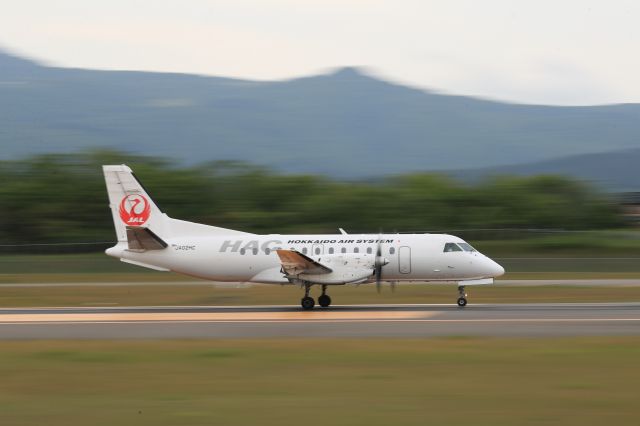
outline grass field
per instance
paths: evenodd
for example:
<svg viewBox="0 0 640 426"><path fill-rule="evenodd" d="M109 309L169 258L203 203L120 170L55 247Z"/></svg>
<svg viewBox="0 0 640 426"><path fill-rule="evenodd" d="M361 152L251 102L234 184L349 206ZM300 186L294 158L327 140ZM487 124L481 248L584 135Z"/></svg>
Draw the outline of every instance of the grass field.
<svg viewBox="0 0 640 426"><path fill-rule="evenodd" d="M101 253L56 255L0 255L0 306L80 306L103 305L174 305L297 304L301 296L300 288L289 286L253 286L246 288L203 286L203 282L173 273L156 272L122 263ZM504 279L640 279L640 257L543 257L539 255L531 257L506 257L496 259L508 269ZM540 287L507 287L498 282L496 286L469 288L470 303L527 302L577 302L640 301L640 287L571 287L559 285ZM374 286L364 285L357 288L350 286L329 289L335 304L370 303L453 303L457 297L455 284L443 285L399 285L394 294L386 287L381 295L376 293ZM97 283L123 283L107 287L85 286L37 287L11 287L2 284L29 283ZM155 283L159 285L132 286L126 283Z"/></svg>
<svg viewBox="0 0 640 426"><path fill-rule="evenodd" d="M16 426L39 425L273 425L294 424L317 425L494 425L638 425L637 383L640 379L640 338L508 339L482 339L456 337L424 340L294 340L91 342L62 341L0 342L0 424Z"/></svg>
<svg viewBox="0 0 640 426"><path fill-rule="evenodd" d="M623 425L638 425L637 387L640 380L640 337L608 337L509 339L455 337L427 339L310 339L129 341L0 341L0 425L22 426L41 425L230 425L425 425ZM76 255L0 255L0 307L53 306L209 305L298 304L302 291L296 286L214 286L169 273L157 273L120 263L100 253ZM640 278L640 254L618 245L608 256L594 258L600 252L573 248L567 243L552 255L535 254L512 244L513 253L497 242L494 248L511 279ZM507 286L497 285L468 288L470 303L640 301L640 286ZM335 304L376 303L454 303L457 296L456 284L399 285L393 294L387 285L379 295L373 285L337 287L329 290ZM14 286L10 283L102 283L117 283L108 285Z"/></svg>

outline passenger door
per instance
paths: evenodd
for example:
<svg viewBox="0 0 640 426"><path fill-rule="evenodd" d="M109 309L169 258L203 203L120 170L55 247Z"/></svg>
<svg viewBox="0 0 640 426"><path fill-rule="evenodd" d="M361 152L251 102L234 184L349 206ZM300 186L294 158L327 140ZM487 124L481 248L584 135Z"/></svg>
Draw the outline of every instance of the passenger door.
<svg viewBox="0 0 640 426"><path fill-rule="evenodd" d="M402 274L407 274L411 273L411 248L407 246L403 246L399 248L399 272Z"/></svg>

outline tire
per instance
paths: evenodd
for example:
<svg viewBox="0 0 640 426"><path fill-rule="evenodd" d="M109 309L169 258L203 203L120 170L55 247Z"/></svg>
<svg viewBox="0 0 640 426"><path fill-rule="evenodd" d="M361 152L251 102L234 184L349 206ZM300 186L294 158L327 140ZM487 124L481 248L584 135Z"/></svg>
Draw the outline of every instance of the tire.
<svg viewBox="0 0 640 426"><path fill-rule="evenodd" d="M457 301L457 305L460 307L465 307L467 304L467 299L463 297L459 297Z"/></svg>
<svg viewBox="0 0 640 426"><path fill-rule="evenodd" d="M314 308L315 302L313 298L309 297L303 297L301 300L301 305L304 310L310 310Z"/></svg>
<svg viewBox="0 0 640 426"><path fill-rule="evenodd" d="M329 307L331 303L331 298L327 295L321 295L318 300L319 305L324 308Z"/></svg>

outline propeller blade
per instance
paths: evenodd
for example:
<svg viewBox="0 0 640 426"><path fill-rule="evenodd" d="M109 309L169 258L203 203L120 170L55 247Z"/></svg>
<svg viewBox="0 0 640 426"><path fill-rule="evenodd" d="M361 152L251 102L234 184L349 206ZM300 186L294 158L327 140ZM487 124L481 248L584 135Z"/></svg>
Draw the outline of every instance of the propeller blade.
<svg viewBox="0 0 640 426"><path fill-rule="evenodd" d="M376 252L376 256L374 262L375 266L376 282L376 289L379 294L381 292L382 268L383 264L382 257L382 249L381 245L382 235L382 230L380 230L378 237L378 242Z"/></svg>

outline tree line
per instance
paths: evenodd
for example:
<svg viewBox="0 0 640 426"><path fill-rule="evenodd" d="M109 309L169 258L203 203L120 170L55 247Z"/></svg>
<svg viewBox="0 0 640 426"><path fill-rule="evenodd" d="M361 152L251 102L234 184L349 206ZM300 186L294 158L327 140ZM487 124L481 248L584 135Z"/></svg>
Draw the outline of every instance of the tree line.
<svg viewBox="0 0 640 426"><path fill-rule="evenodd" d="M114 241L114 234L101 165L125 163L132 167L163 212L176 218L259 233L308 233L335 232L339 226L351 232L431 231L488 228L546 228L572 230L613 228L624 224L619 207L609 196L584 183L563 176L498 177L471 184L459 182L443 175L418 173L356 181L340 181L323 176L283 174L245 163L224 161L190 165L177 165L164 158L131 155L113 151L94 151L81 153L41 155L22 160L0 162L0 244L14 244L93 241Z"/></svg>

